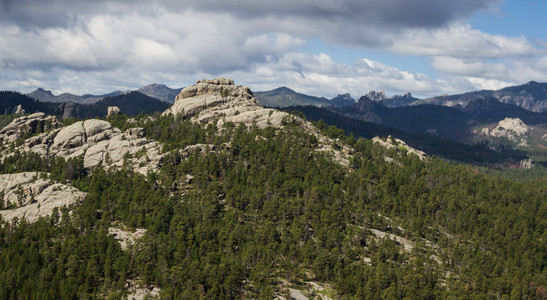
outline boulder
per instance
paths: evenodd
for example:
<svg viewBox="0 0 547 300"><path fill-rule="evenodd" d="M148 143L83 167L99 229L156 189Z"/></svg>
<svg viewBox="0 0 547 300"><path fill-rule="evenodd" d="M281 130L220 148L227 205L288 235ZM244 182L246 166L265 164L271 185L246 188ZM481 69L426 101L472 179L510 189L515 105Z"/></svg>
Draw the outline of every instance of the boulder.
<svg viewBox="0 0 547 300"><path fill-rule="evenodd" d="M26 113L27 112L23 109L21 104L19 104L15 109L14 114L16 114L21 115Z"/></svg>
<svg viewBox="0 0 547 300"><path fill-rule="evenodd" d="M69 149L78 147L84 144L85 140L85 130L83 126L83 122L79 121L69 126L63 128L58 132L53 141L52 147L55 149L61 149L65 148Z"/></svg>
<svg viewBox="0 0 547 300"><path fill-rule="evenodd" d="M523 169L527 169L525 170L531 169L534 165L532 159L524 159L520 161L520 168Z"/></svg>
<svg viewBox="0 0 547 300"><path fill-rule="evenodd" d="M107 109L107 114L108 116L117 115L121 114L121 111L119 107L115 106L109 106Z"/></svg>

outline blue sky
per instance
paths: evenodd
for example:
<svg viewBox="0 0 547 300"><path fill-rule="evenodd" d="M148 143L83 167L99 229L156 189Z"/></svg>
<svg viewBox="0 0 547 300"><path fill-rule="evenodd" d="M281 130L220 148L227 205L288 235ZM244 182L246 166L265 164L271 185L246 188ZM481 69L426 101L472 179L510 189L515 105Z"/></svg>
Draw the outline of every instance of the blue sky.
<svg viewBox="0 0 547 300"><path fill-rule="evenodd" d="M286 86L306 94L329 97L348 92L357 98L371 90L383 90L390 94L412 93L420 97L457 93L481 89L494 89L534 81L547 81L547 33L543 14L547 11L547 2L536 0L462 0L456 1L434 0L299 0L257 1L235 0L229 1L207 0L98 0L93 2L81 0L0 0L0 89L29 92L41 86L58 94L63 92L100 94L116 90L130 90L152 83L164 83L171 87L182 87L203 78L228 77L257 91Z"/></svg>
<svg viewBox="0 0 547 300"><path fill-rule="evenodd" d="M523 0L519 1L511 0L504 0L497 8L498 11L482 12L477 12L469 22L472 26L486 32L494 34L509 35L517 36L524 35L531 39L538 38L547 40L547 31L545 31L545 15L547 12L547 2L539 0Z"/></svg>

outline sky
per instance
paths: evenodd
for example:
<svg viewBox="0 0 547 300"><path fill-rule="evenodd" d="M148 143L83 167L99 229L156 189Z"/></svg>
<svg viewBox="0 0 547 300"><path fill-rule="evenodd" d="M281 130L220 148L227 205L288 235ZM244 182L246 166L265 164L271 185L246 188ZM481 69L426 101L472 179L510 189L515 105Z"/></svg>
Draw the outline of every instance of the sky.
<svg viewBox="0 0 547 300"><path fill-rule="evenodd" d="M163 83L173 88L184 87L204 78L229 77L257 92L285 86L302 93L330 98L346 92L357 98L373 90L382 90L391 95L409 92L421 98L484 89L497 89L530 81L547 82L547 22L544 16L547 11L547 0L297 0L158 0L0 0L0 90L12 90L26 93L40 87L59 93L100 94L118 90L131 90L153 83Z"/></svg>

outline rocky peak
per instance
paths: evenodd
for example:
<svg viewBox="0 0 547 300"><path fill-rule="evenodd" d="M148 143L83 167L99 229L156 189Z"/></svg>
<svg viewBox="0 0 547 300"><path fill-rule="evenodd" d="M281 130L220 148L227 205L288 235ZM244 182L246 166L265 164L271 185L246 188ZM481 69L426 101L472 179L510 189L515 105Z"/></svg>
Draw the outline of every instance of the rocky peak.
<svg viewBox="0 0 547 300"><path fill-rule="evenodd" d="M356 104L357 109L362 112L376 112L375 106L373 101L366 96L362 96L358 101Z"/></svg>
<svg viewBox="0 0 547 300"><path fill-rule="evenodd" d="M254 99L253 95L249 88L244 86L239 85L235 85L233 80L224 78L220 78L218 79L210 79L212 80L205 79L197 81L195 85L189 86L183 89L180 93L176 98L175 101L181 99L204 95L219 96L223 98L232 97L237 98Z"/></svg>
<svg viewBox="0 0 547 300"><path fill-rule="evenodd" d="M375 101L379 101L386 100L387 98L385 92L386 91L375 91L371 90L367 95L364 95L371 100Z"/></svg>
<svg viewBox="0 0 547 300"><path fill-rule="evenodd" d="M166 115L171 114L175 116L186 117L197 123L208 123L217 122L217 126L222 127L225 123L230 122L237 124L244 124L261 128L271 126L282 129L286 121L302 126L308 132L318 137L320 144L316 150L332 152L336 161L344 165L348 165L347 157L349 152L348 148L343 151L337 150L332 147L335 142L331 139L324 136L310 123L284 112L275 109L265 108L259 105L248 87L237 85L231 79L219 78L221 79L203 80L197 81L194 85L184 88L177 97L174 105L162 114Z"/></svg>
<svg viewBox="0 0 547 300"><path fill-rule="evenodd" d="M43 88L40 87L38 88L34 91L34 93L38 93L45 94L49 96L54 96L52 92L53 91L43 89Z"/></svg>
<svg viewBox="0 0 547 300"><path fill-rule="evenodd" d="M50 90L46 90L42 88L39 88L31 92L26 95L37 100L42 101L47 101L45 102L52 101L54 98L55 100L55 96Z"/></svg>
<svg viewBox="0 0 547 300"><path fill-rule="evenodd" d="M350 94L348 93L344 93L346 94L339 94L335 97L331 99L329 104L333 106L340 106L338 107L352 105L356 103L356 100L352 98Z"/></svg>
<svg viewBox="0 0 547 300"><path fill-rule="evenodd" d="M208 123L218 119L220 126L226 122L254 124L262 128L272 125L276 127L281 126L282 119L289 114L273 109L267 109L257 104L257 102L249 88L241 85L235 85L233 80L224 78L209 80L205 79L197 81L196 84L187 87L182 90L176 98L175 103L172 107L165 111L164 114L172 114L176 116L191 117L193 121L201 123Z"/></svg>
<svg viewBox="0 0 547 300"><path fill-rule="evenodd" d="M349 93L344 93L346 94L339 94L334 98L332 99L336 99L348 101L352 101L354 100Z"/></svg>
<svg viewBox="0 0 547 300"><path fill-rule="evenodd" d="M165 85L161 84L154 83L140 88L137 91L148 96L170 103L174 103L176 97L180 92L182 88L178 88L172 89Z"/></svg>

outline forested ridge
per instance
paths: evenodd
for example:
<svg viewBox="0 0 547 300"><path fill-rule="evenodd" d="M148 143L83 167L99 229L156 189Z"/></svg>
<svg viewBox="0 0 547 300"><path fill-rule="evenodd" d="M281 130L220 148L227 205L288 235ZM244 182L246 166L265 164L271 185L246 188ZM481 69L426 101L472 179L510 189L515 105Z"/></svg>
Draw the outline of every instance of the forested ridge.
<svg viewBox="0 0 547 300"><path fill-rule="evenodd" d="M129 123L124 115L106 119L122 129L135 126L143 127L148 138L161 142L167 154L159 171L145 176L125 168L106 171L100 166L90 170L83 169L83 159L43 158L36 154L17 152L0 163L1 174L28 171L48 172L50 179L69 184L88 194L85 201L71 210L62 209L29 225L25 220L3 221L0 227L0 299L53 298L122 298L127 280L161 288L161 298L173 299L220 298L252 298L269 299L286 294L286 286L301 287L312 281L329 285L324 293L334 299L433 299L438 298L501 299L547 299L547 186L545 179L517 182L437 159L423 161L401 149L387 150L369 140L346 135L335 127L318 126L324 133L353 148L349 169L334 162L328 153L315 151L318 138L289 121L282 129L250 127L226 123L222 129L213 124L199 125L180 119L142 116ZM107 231L114 224L130 229L147 228L146 235L126 251ZM396 240L377 237L371 229L402 237L414 245L407 252ZM186 154L175 150L197 144L206 144L205 150Z"/></svg>

